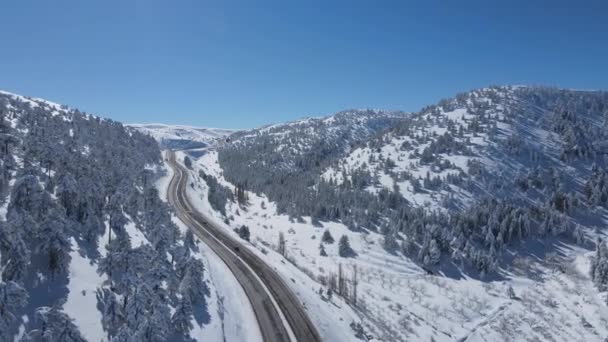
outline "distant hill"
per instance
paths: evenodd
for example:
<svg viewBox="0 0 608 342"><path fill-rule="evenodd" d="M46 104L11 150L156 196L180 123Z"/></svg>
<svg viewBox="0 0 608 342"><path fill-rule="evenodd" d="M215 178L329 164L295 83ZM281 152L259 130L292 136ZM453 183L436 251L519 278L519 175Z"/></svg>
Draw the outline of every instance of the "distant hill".
<svg viewBox="0 0 608 342"><path fill-rule="evenodd" d="M187 126L156 124L129 124L128 126L135 128L141 132L149 135L158 141L162 148L183 150L201 148L212 146L219 139L233 134L236 130L212 128L204 128Z"/></svg>

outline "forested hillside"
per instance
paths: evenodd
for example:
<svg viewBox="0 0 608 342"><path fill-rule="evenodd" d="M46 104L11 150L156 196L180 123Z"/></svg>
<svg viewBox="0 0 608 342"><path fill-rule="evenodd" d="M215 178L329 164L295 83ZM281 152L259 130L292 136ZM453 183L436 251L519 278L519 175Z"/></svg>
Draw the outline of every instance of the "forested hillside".
<svg viewBox="0 0 608 342"><path fill-rule="evenodd" d="M0 93L0 190L2 206L0 212L0 340L53 341L109 340L116 341L187 341L192 324L206 315L206 291L203 262L191 256L192 236L184 240L171 218L167 204L161 200L154 184L159 175L161 156L158 144L150 137L115 122L42 100L23 97L7 93Z"/></svg>
<svg viewBox="0 0 608 342"><path fill-rule="evenodd" d="M407 116L408 113L371 110L348 110L327 118L313 118L280 125L270 126L250 131L237 132L230 137L230 142L222 145L219 160L228 180L248 191L263 192L279 205L279 212L297 216L313 214L320 219L339 218L339 214L318 207L315 203L316 193L324 192L324 184L319 182L319 176L323 170L354 147L365 142L380 132L391 127ZM327 199L342 202L345 206L354 200L353 196L363 195L367 201L373 201L366 194L344 193L335 198ZM365 221L365 214L355 217L362 222ZM318 210L324 212L315 214Z"/></svg>
<svg viewBox="0 0 608 342"><path fill-rule="evenodd" d="M607 205L606 167L608 152L608 92L562 90L538 87L491 87L458 95L411 115L387 116L381 112L353 112L310 122L290 124L235 134L232 142L220 149L218 159L227 180L246 190L264 194L277 204L278 211L294 217L311 216L314 221L339 221L356 231L377 231L385 236L384 246L388 252L399 252L427 267L438 267L449 264L484 275L496 271L509 248L519 248L523 242L540 240L545 241L535 248L550 248L552 239L561 238L584 244L586 228L602 228L601 218Z"/></svg>

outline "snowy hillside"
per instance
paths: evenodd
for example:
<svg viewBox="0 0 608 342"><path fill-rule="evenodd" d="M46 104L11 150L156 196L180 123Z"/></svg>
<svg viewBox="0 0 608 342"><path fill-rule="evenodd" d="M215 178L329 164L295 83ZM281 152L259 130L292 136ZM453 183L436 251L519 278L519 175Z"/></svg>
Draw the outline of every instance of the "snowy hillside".
<svg viewBox="0 0 608 342"><path fill-rule="evenodd" d="M605 304L606 294L600 293L591 280L589 274L591 252L586 249L571 245L564 245L542 260L533 255L523 254L513 261L514 266L505 271L501 279L485 281L464 276L430 275L413 261L399 253L387 253L384 247L384 236L373 232L363 234L352 231L339 222L323 222L319 225L313 225L309 216L298 222L286 215L277 213L277 206L266 197L248 193L246 205L231 201L225 202L225 216L215 209L212 200L220 185L232 190L235 186L225 181L217 160L217 152L210 152L202 157L194 164L191 177L195 180L189 194L198 209L214 219L217 224L237 236L241 227L246 226L250 232L250 243L242 241L278 269L309 309L312 318L325 340L351 340L358 334L368 335L382 341L434 340L439 341L482 341L489 338L496 341L517 341L529 339L564 341L600 341L607 334L608 310ZM356 257L341 258L339 240L346 235L356 253ZM343 295L339 295L339 278L340 266L345 280ZM354 271L357 267L357 300L354 300ZM200 176L201 172L207 179L216 178L220 183L206 181ZM323 238L326 231L330 232L334 242ZM573 322L565 327L561 322ZM280 248L282 238L286 247Z"/></svg>
<svg viewBox="0 0 608 342"><path fill-rule="evenodd" d="M524 201L531 196L545 198L543 191L531 194L530 187L542 190L547 184L542 185L544 179L558 184L563 192L576 190L576 184L586 181L593 172L591 165L604 162L608 147L608 134L605 129L608 95L597 92L574 92L522 87L504 87L476 90L430 107L402 122L390 131L355 149L323 175L341 184L343 173L351 174L358 171L372 174L378 182L367 189L373 192L382 187L389 189L398 187L401 194L415 205L441 209L455 209L465 207L481 196L506 197ZM476 176L472 183L466 179L471 175Z"/></svg>
<svg viewBox="0 0 608 342"><path fill-rule="evenodd" d="M158 146L182 150L177 158L187 165L190 179L187 194L198 210L276 269L296 294L325 341L379 340L384 341L602 341L608 337L608 248L608 93L535 87L490 87L461 94L415 113L374 110L349 110L324 118L313 118L238 132L167 125L124 125L43 100L0 92L0 341L166 341L261 341L253 310L237 281L207 246L197 241L171 211L165 199L172 174Z"/></svg>
<svg viewBox="0 0 608 342"><path fill-rule="evenodd" d="M209 291L215 287L206 280L209 266L191 234L187 234L175 224L168 206L159 196L157 180L165 173L159 148L153 139L119 123L79 112L47 101L1 92L0 97L0 250L0 341L20 340L25 341L181 341L202 340L223 328L216 323Z"/></svg>
<svg viewBox="0 0 608 342"><path fill-rule="evenodd" d="M226 137L235 132L235 130L212 128L202 128L187 126L156 124L131 124L127 126L135 128L141 132L149 135L159 142L162 147L172 149L193 149L213 146L219 140Z"/></svg>
<svg viewBox="0 0 608 342"><path fill-rule="evenodd" d="M368 334L386 341L425 340L449 341L512 340L602 341L608 334L608 314L605 290L608 285L608 247L597 239L606 236L608 196L607 155L608 128L608 93L575 91L530 87L493 87L462 94L416 113L385 116L386 112L352 112L344 118L314 119L240 132L231 137L231 142L202 156L194 163L192 197L221 225L238 236L244 229L250 233L249 246L278 267L315 314L313 318L326 339L341 339ZM325 238L328 230L334 238Z"/></svg>
<svg viewBox="0 0 608 342"><path fill-rule="evenodd" d="M308 208L296 206L294 201L288 201L289 196L308 197L320 172L357 145L363 143L381 132L390 128L408 115L408 113L371 110L349 110L324 118L313 118L277 125L269 126L249 131L241 131L231 136L230 142L222 145L218 158L227 177L231 182L255 192L264 192L272 199L282 196L280 211L294 214L306 212ZM283 184L289 184L301 191L293 192Z"/></svg>

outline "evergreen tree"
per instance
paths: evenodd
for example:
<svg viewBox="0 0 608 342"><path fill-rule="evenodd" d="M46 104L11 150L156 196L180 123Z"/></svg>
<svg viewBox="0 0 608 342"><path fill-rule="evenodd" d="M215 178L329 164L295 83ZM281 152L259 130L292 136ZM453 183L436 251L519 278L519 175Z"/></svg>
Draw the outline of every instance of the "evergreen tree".
<svg viewBox="0 0 608 342"><path fill-rule="evenodd" d="M0 281L0 340L4 341L8 341L12 340L11 328L17 321L15 314L27 304L28 300L28 294L20 285L12 281L6 282Z"/></svg>
<svg viewBox="0 0 608 342"><path fill-rule="evenodd" d="M110 290L105 288L103 289L98 289L96 295L98 304L101 308L102 315L102 319L101 323L108 335L108 340L111 340L112 336L116 335L117 330L124 323L125 319L122 307L118 302L116 295Z"/></svg>
<svg viewBox="0 0 608 342"><path fill-rule="evenodd" d="M395 252L399 246L399 245L394 234L389 233L389 234L384 235L383 242L383 248L387 251L391 253Z"/></svg>
<svg viewBox="0 0 608 342"><path fill-rule="evenodd" d="M278 253L285 257L286 254L286 243L285 238L283 232L279 232L279 239L277 249Z"/></svg>
<svg viewBox="0 0 608 342"><path fill-rule="evenodd" d="M331 244L335 241L329 230L325 230L322 236L322 242L324 243Z"/></svg>
<svg viewBox="0 0 608 342"><path fill-rule="evenodd" d="M184 164L188 169L192 169L192 162L189 156L184 156Z"/></svg>
<svg viewBox="0 0 608 342"><path fill-rule="evenodd" d="M250 234L249 227L245 225L242 225L238 230L238 234L241 239L248 241L250 240Z"/></svg>
<svg viewBox="0 0 608 342"><path fill-rule="evenodd" d="M608 247L606 242L600 240L597 244L596 252L592 260L590 271L592 279L601 291L604 291L608 289Z"/></svg>
<svg viewBox="0 0 608 342"><path fill-rule="evenodd" d="M184 242L184 246L190 250L193 251L197 251L198 249L196 245L196 241L195 240L194 235L190 229L188 229L185 234Z"/></svg>
<svg viewBox="0 0 608 342"><path fill-rule="evenodd" d="M339 245L338 252L339 256L344 257L352 257L356 255L356 254L352 248L351 248L349 240L347 236L346 235L342 235L339 241Z"/></svg>
<svg viewBox="0 0 608 342"><path fill-rule="evenodd" d="M320 242L319 247L320 256L324 256L323 257L327 256L327 254L324 246L322 242L321 244Z"/></svg>
<svg viewBox="0 0 608 342"><path fill-rule="evenodd" d="M185 273L179 286L179 289L183 297L191 303L196 304L205 303L205 296L208 290L204 280L204 265L200 260L190 257L187 263Z"/></svg>
<svg viewBox="0 0 608 342"><path fill-rule="evenodd" d="M37 245L36 252L47 258L48 268L52 273L60 273L67 272L71 258L69 254L71 250L71 242L67 239L66 228L67 223L55 209L48 214L48 216L40 226Z"/></svg>
<svg viewBox="0 0 608 342"><path fill-rule="evenodd" d="M187 336L193 327L191 322L193 313L191 304L188 298L182 298L179 303L174 312L171 318L171 323L175 330L183 335Z"/></svg>
<svg viewBox="0 0 608 342"><path fill-rule="evenodd" d="M134 332L126 325L122 325L119 329L117 333L110 341L113 342L137 342L139 341L136 337Z"/></svg>
<svg viewBox="0 0 608 342"><path fill-rule="evenodd" d="M41 307L36 312L36 318L39 322L40 328L28 332L27 337L34 341L44 341L53 342L57 341L74 342L87 342L82 336L78 328L70 317L63 313L57 307Z"/></svg>

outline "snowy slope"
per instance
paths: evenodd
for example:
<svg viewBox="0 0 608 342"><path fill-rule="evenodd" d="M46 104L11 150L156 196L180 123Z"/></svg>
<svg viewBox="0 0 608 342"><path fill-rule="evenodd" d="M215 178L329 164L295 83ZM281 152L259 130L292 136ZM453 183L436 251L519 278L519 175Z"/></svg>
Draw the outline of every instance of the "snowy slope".
<svg viewBox="0 0 608 342"><path fill-rule="evenodd" d="M362 234L351 231L341 223L323 222L321 227L312 225L309 217L302 222L295 222L286 215L277 214L276 205L263 196L249 193L249 205L245 208L229 201L226 216L234 219L227 226L223 215L212 209L207 201L208 186L195 174L200 170L217 178L229 188L235 187L223 179L217 160L217 152L209 152L198 160L192 173L194 188L189 188L189 195L199 209L215 219L215 223L231 232L233 227L248 226L251 231L251 244L246 244L279 270L310 310L311 317L326 340L355 340L355 332L350 326L351 322L362 323L366 334L383 341L431 340L444 341L465 340L469 341L500 340L518 341L526 339L565 341L599 341L608 334L608 308L604 305L606 295L599 292L588 277L590 251L574 246L565 246L547 262L523 255L515 261L516 266L505 273L501 281L483 281L468 277L459 278L430 276L414 262L398 254L388 254L382 247L382 236L376 233ZM332 274L337 274L341 263L351 288L354 266L358 268L358 305L351 305L336 295L328 300L326 280ZM322 234L327 228L336 239L347 234L358 257L345 259L338 256L337 243L326 245L327 257L320 256L318 249ZM276 252L280 231L285 235L287 250L285 258ZM513 287L516 298L510 298L507 289ZM561 322L573 322L566 327Z"/></svg>
<svg viewBox="0 0 608 342"><path fill-rule="evenodd" d="M324 176L342 182L342 173L351 174L356 170L364 170L375 175L379 182L376 187L369 187L370 192L382 187L392 190L396 185L403 196L417 206L427 206L434 209L449 209L465 207L483 195L524 199L529 194L517 192L518 186L505 186L499 183L522 182L540 167L539 177L551 177L547 172L554 169L565 190L570 190L574 183L584 182L595 157L600 161L607 149L602 143L607 138L605 133L598 141L579 140L574 152L569 150L560 126L570 124L569 119L559 122L561 114L543 104L533 103L536 89L521 87L503 87L476 90L425 109L374 140L353 150L350 154L325 171ZM575 128L584 127L592 131L600 129L605 122L602 109L584 114L578 114ZM485 172L485 177L495 178L496 191L488 192L489 184L480 184L476 186L457 182L473 172ZM425 178L445 180L451 176L456 179L436 188L423 186L416 192L412 183L416 180L424 184ZM588 165L589 169L569 165L575 157L576 149L586 148L594 155L584 158L583 163ZM563 97L572 96L577 94L566 93Z"/></svg>
<svg viewBox="0 0 608 342"><path fill-rule="evenodd" d="M250 248L271 265L278 269L289 285L293 284L293 289L300 297L311 317L312 321L320 332L323 339L329 341L338 341L347 340L351 336L349 324L354 321L358 321L358 317L348 306L345 302L336 297L333 301L321 301L318 292L320 285L315 281L311 279L295 265L288 262L273 251L271 244L275 244L278 236L278 230L268 232L267 240L260 239L257 234L261 231L259 222L264 221L265 229L269 229L267 225L277 219L276 224L286 227L285 222L289 222L286 217L267 217L264 212L253 212L234 223L236 224L246 224L252 228L253 236L251 244L245 242L245 246ZM202 171L219 179L223 185L231 185L221 178L217 164L217 152L210 151L200 158L190 175L194 187L188 187L188 196L197 209L215 222L219 227L223 227L237 236L225 222L221 214L214 210L207 200L209 189L203 180L199 177L198 172ZM230 204L229 216L234 216L240 209L238 205ZM262 202L269 203L263 198L254 197L250 199L259 206ZM185 154L178 153L177 159L182 161ZM256 215L255 220L251 215Z"/></svg>
<svg viewBox="0 0 608 342"><path fill-rule="evenodd" d="M160 143L162 147L173 149L189 149L205 147L216 144L215 142L232 134L235 130L212 128L205 128L186 126L158 124L130 124L129 126L137 129L143 133L148 134Z"/></svg>
<svg viewBox="0 0 608 342"><path fill-rule="evenodd" d="M603 181L591 181L606 166L605 145L608 123L608 95L600 92L582 92L526 87L491 87L459 95L373 130L350 117L335 127L333 118L305 120L238 133L218 150L204 154L194 163L192 200L229 231L244 225L251 231L251 247L279 269L308 306L317 308L310 313L324 337L330 340L351 340L356 332L349 323L361 323L366 334L385 341L427 340L448 341L519 340L602 341L608 334L606 294L599 291L588 274L596 238L606 236L607 216ZM199 171L231 190L243 188L246 194L244 202L227 201L224 215L209 205L210 186L198 175ZM365 193L381 197L396 193L406 200L407 210L383 210L358 200L370 200L363 193L353 197L353 186L361 186ZM328 299L327 290L341 263L347 279L347 296ZM342 212L360 206L367 217L380 212L377 222L369 219L363 227L352 224ZM431 238L442 242L438 264L428 263L422 252ZM357 257L339 257L337 239L347 235ZM458 221L466 222L471 231L463 231L470 244L459 250ZM337 242L323 245L328 256L320 256L321 234L329 229ZM353 277L355 264L358 272L357 305L353 304ZM475 222L488 216L496 216L475 233ZM320 197L321 187L333 188L337 197ZM286 256L280 255L279 241L281 232L286 240ZM515 231L520 226L522 238L504 235L499 230ZM340 196L357 198L342 208ZM486 204L493 198L498 204Z"/></svg>

